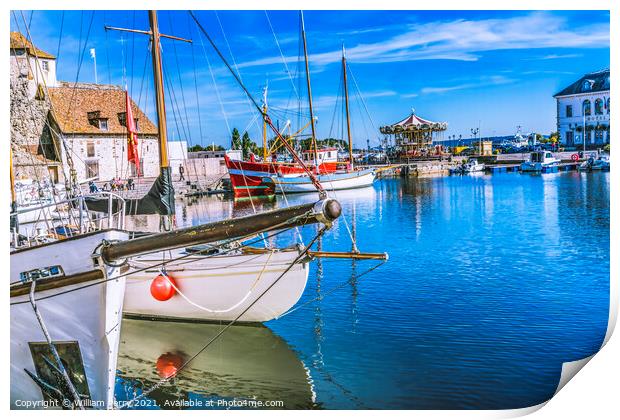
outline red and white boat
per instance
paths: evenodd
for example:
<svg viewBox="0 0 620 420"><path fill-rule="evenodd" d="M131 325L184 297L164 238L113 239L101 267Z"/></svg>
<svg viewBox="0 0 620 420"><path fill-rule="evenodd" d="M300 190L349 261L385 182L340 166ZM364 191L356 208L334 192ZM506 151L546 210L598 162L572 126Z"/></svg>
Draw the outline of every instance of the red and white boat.
<svg viewBox="0 0 620 420"><path fill-rule="evenodd" d="M231 159L228 155L224 155L235 198L245 197L268 196L275 194L275 186L271 177L296 177L305 174L305 170L299 164L293 163L273 161L257 161L253 154L248 161ZM337 158L338 148L325 148L317 151L317 160L313 149L302 152L302 158L309 170L319 174L328 174L336 172L339 165ZM318 163L318 172L316 169Z"/></svg>

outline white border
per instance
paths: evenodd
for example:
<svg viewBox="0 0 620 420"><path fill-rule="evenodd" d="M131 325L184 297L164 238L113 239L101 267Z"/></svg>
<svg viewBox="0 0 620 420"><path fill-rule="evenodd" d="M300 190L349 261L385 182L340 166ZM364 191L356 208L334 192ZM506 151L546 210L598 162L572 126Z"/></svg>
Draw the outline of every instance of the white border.
<svg viewBox="0 0 620 420"><path fill-rule="evenodd" d="M611 223L611 300L610 323L603 350L586 365L576 380L572 380L553 398L546 404L519 410L493 411L395 411L376 413L369 411L329 411L318 414L322 417L328 416L367 418L377 415L388 416L392 418L495 418L514 417L534 412L532 418L542 419L557 418L567 419L600 418L614 418L620 411L618 392L620 381L620 340L616 337L610 339L617 318L618 300L618 257L620 250L618 246L618 224L612 216ZM577 1L573 0L501 0L468 0L403 1L333 0L298 1L266 0L258 2L235 0L187 0L133 1L109 0L101 2L33 0L10 4L12 8L29 9L79 9L83 8L129 10L153 7L160 9L270 9L370 9L459 10L611 10L611 67L616 69L618 37L618 1L602 0ZM192 412L175 413L175 415L209 417L263 417L290 418L291 412L272 412L238 411L228 412ZM8 162L8 147L9 83L4 83L5 94L0 116L6 146L0 148L0 161ZM613 156L613 166L611 176L611 215L618 215L618 179L620 171ZM7 233L3 243L8 245L8 165L5 164L3 181L0 187L5 215L2 219ZM8 322L9 300L7 292L3 309L4 346L2 346L2 360L8 363L9 357ZM126 412L114 412L114 416L133 418L168 416L166 412L138 411ZM2 403L7 412L9 405L9 381L8 368L0 384L0 390L4 396ZM9 6L6 1L3 5L4 11L0 24L5 35L9 30ZM8 246L0 255L1 267L9 267ZM71 414L62 412L37 413L52 418L60 417L65 418ZM9 77L8 58L0 62L5 79ZM293 413L300 417L316 417L318 412L306 411ZM579 363L567 364L564 374L567 378L571 368L575 374ZM12 411L11 415L17 418L30 417L33 413ZM612 138L620 140L620 131L614 124ZM108 415L96 412L88 412L87 417ZM618 115L617 107L613 107L612 116ZM6 51L9 37L4 37ZM619 91L614 83L611 91Z"/></svg>

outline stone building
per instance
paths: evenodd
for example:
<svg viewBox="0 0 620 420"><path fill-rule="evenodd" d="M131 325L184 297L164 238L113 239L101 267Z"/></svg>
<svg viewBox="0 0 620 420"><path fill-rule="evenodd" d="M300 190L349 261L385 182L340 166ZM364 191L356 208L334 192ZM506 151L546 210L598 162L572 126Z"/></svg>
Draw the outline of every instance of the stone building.
<svg viewBox="0 0 620 420"><path fill-rule="evenodd" d="M50 115L49 121L51 126L58 129L51 131L64 137L65 146L72 157L78 180L92 179L101 180L109 180L116 177L127 178L137 176L135 166L127 161L127 129L125 123L126 114L125 107L125 91L116 86L87 84L72 84L63 83L58 87L48 89L53 111ZM131 101L133 115L138 132L138 154L140 158L140 174L146 177L156 177L159 173L159 159L157 129L144 113Z"/></svg>
<svg viewBox="0 0 620 420"><path fill-rule="evenodd" d="M573 147L580 148L584 146L584 139L586 148L596 148L610 143L610 69L605 69L600 71L588 73L553 96L557 101L557 130L560 136L560 141L567 147Z"/></svg>
<svg viewBox="0 0 620 420"><path fill-rule="evenodd" d="M135 176L136 172L134 165L127 162L127 130L125 124L125 92L119 86L61 82L56 79L56 61L54 56L37 48L20 33L12 32L10 36L10 50L11 144L16 178L50 179L55 182L64 182L69 175L71 162L76 171L78 181L82 182L88 179L107 180L117 177L125 178ZM152 177L159 175L157 128L131 99L132 110L138 131L138 146L141 163L141 176Z"/></svg>

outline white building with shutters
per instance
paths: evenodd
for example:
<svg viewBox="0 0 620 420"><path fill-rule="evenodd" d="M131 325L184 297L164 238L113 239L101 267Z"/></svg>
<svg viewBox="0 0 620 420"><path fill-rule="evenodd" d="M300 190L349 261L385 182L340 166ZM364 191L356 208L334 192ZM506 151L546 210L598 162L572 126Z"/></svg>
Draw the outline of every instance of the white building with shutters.
<svg viewBox="0 0 620 420"><path fill-rule="evenodd" d="M585 145L587 149L600 148L610 143L610 69L606 69L587 74L553 96L557 102L557 130L559 134L561 143L567 148L581 149Z"/></svg>

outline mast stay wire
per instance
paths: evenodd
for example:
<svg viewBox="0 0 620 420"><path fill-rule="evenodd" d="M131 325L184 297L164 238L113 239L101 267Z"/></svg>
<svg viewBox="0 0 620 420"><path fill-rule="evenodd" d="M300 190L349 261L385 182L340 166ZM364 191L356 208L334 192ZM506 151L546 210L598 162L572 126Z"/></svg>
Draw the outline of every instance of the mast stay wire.
<svg viewBox="0 0 620 420"><path fill-rule="evenodd" d="M298 93L286 60L284 56L278 39L268 14L267 10L264 10L265 16L273 36L281 58L284 65L287 76L292 85L294 93L298 100L300 100L299 92Z"/></svg>
<svg viewBox="0 0 620 420"><path fill-rule="evenodd" d="M65 12L63 9L61 17L60 30L59 38L58 42L56 58L56 62L58 63L60 55L60 48L62 39L64 23Z"/></svg>
<svg viewBox="0 0 620 420"><path fill-rule="evenodd" d="M242 77L240 72L234 55L233 55L231 47L218 14L217 10L213 10L214 13L227 48L233 64L237 75L238 75L240 81L243 82ZM250 113L253 113L252 105L248 99L246 98L249 108ZM261 132L262 128L257 121L256 126L258 132Z"/></svg>
<svg viewBox="0 0 620 420"><path fill-rule="evenodd" d="M230 65L207 32L192 11L189 11L197 26L201 30L216 52L252 103L257 111L262 115L264 120L293 156L293 157L306 173L319 193L321 199L326 197L326 193L323 187L318 180L318 179L296 153L294 149L285 141L283 141L283 136L275 126L268 114L264 112L256 100L251 94L241 80L238 75Z"/></svg>
<svg viewBox="0 0 620 420"><path fill-rule="evenodd" d="M45 125L49 128L51 132L57 135L66 149L72 151L72 149L67 143L63 134L56 131L46 118L45 121ZM29 27L25 26L25 30L27 38L33 45L35 45L32 38ZM45 80L42 80L43 87L47 98L51 98ZM11 11L17 28L21 32L19 23L15 11ZM56 143L54 142L54 149L58 156L62 156L61 151ZM37 52L34 51L37 65L37 70L41 71ZM64 165L61 165L61 169L66 181L69 179L65 171ZM51 99L49 101L50 109L53 115L56 115ZM34 74L35 73L31 67L30 60L26 60L30 72ZM24 25L26 25L25 17L22 10L21 17ZM31 113L34 119L34 112L30 106ZM70 167L72 168L72 162L69 158Z"/></svg>

